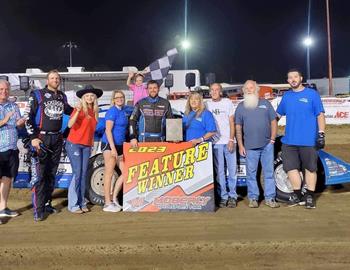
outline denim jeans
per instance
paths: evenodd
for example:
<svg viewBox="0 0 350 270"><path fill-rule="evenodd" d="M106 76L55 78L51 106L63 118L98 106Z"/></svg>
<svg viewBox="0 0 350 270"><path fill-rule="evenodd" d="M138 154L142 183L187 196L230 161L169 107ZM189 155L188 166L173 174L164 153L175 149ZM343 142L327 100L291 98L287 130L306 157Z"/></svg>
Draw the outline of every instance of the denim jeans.
<svg viewBox="0 0 350 270"><path fill-rule="evenodd" d="M216 174L216 179L218 186L217 190L220 200L226 200L230 197L236 199L237 199L236 187L237 179L237 175L236 171L237 167L236 156L236 152L231 153L227 148L227 145L223 144L215 144L213 148L214 152L214 163ZM228 173L227 178L225 171L225 159L226 161L226 165Z"/></svg>
<svg viewBox="0 0 350 270"><path fill-rule="evenodd" d="M259 190L256 177L259 160L261 160L262 169L264 177L264 194L265 200L275 199L276 194L276 190L274 178L274 145L270 143L264 147L256 149L250 150L246 150L246 155L247 177L248 199L258 200L259 196Z"/></svg>
<svg viewBox="0 0 350 270"><path fill-rule="evenodd" d="M67 141L66 144L66 148L67 154L70 160L73 172L73 176L68 189L68 210L73 212L83 207L86 207L85 196L86 177L87 173L89 159L91 152L91 147L78 144L74 144Z"/></svg>

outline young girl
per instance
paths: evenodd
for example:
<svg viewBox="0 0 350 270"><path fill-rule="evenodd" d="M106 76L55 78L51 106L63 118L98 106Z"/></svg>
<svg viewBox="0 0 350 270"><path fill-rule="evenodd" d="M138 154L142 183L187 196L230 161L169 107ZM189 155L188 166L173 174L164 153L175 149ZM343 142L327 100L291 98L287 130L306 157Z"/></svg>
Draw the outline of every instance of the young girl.
<svg viewBox="0 0 350 270"><path fill-rule="evenodd" d="M133 103L134 105L140 100L148 96L148 93L145 85L143 82L144 77L141 73L137 73L136 76L133 72L129 72L129 76L126 84L133 93ZM131 83L131 80L134 76L134 84Z"/></svg>
<svg viewBox="0 0 350 270"><path fill-rule="evenodd" d="M103 93L102 90L93 88L93 86L89 85L84 88L84 89L77 91L76 95L80 98L80 102L72 113L68 125L71 129L66 144L66 149L69 159L70 159L73 172L73 177L68 190L68 210L73 213L79 214L90 211L89 210L86 205L85 198L85 190L86 176L88 167L88 163L94 139L94 134L98 118L98 107L97 98L101 97Z"/></svg>
<svg viewBox="0 0 350 270"><path fill-rule="evenodd" d="M107 112L105 116L106 124L105 132L101 141L101 151L102 149L105 163L104 183L105 199L105 204L102 211L111 212L119 212L123 207L118 203L117 196L121 189L123 184L123 171L124 167L123 152L123 144L126 140L126 136L128 128L128 119L130 112L127 105L125 107L125 94L120 90L115 90L112 95L111 107ZM115 184L113 191L112 198L111 197L111 184L115 166L118 163L121 174Z"/></svg>

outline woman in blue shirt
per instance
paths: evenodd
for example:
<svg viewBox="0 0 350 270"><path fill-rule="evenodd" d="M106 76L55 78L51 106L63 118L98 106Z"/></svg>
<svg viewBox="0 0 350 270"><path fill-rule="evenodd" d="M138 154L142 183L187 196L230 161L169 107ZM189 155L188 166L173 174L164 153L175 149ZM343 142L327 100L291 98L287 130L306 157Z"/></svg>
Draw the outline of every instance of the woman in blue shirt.
<svg viewBox="0 0 350 270"><path fill-rule="evenodd" d="M115 90L112 95L111 107L107 112L105 116L106 124L105 132L101 141L101 150L102 150L105 163L104 182L105 200L105 204L102 211L111 212L121 212L122 206L118 203L117 196L121 189L123 184L123 179L124 175L122 173L124 168L123 151L123 144L126 140L126 136L128 128L128 111L129 111L125 105L125 94L120 90ZM118 163L121 173L115 184L112 197L111 196L111 184L115 166Z"/></svg>
<svg viewBox="0 0 350 270"><path fill-rule="evenodd" d="M190 141L194 146L209 139L213 137L216 133L216 124L213 116L211 112L206 109L202 97L198 92L194 92L189 95L186 105L185 114L183 118L183 122L185 134L186 141Z"/></svg>

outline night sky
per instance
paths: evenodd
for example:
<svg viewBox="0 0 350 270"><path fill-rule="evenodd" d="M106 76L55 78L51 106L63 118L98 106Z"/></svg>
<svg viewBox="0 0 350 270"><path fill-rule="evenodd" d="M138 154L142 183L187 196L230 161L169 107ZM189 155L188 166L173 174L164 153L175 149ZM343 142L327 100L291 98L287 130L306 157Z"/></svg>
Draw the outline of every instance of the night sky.
<svg viewBox="0 0 350 270"><path fill-rule="evenodd" d="M88 70L120 70L124 66L136 66L141 69L173 47L177 47L180 52L172 69L184 69L183 53L179 45L184 33L184 0L110 1L105 0L91 1L38 1L2 0L0 8L0 72L24 72L26 67L37 67L46 71L54 67L64 72L69 63L69 51L60 46L71 39L80 47L73 52L73 66L83 66ZM301 42L307 33L307 20L308 0L230 0L214 0L210 1L188 0L188 36L193 45L188 54L189 69L200 69L202 74L215 71L219 82L243 82L247 79L254 79L260 82L284 83L286 71L294 66L306 73L306 49ZM333 76L338 77L350 75L350 0L330 0L333 55ZM316 42L311 49L311 78L318 78L328 76L327 54L326 13L325 0L313 0L311 15L311 34Z"/></svg>

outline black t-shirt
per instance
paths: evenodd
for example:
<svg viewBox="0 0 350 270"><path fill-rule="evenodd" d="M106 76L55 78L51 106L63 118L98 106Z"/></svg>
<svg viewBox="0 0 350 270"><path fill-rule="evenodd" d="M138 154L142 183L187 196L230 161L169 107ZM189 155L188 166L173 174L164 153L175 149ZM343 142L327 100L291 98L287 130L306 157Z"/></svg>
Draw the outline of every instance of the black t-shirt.
<svg viewBox="0 0 350 270"><path fill-rule="evenodd" d="M62 122L63 114L71 115L73 108L68 104L66 95L61 91L52 91L46 88L43 89L32 91L29 98L28 107L27 111L28 115L26 121L26 128L29 135L33 138L37 138L39 132L42 131L57 132L61 130L62 126Z"/></svg>

